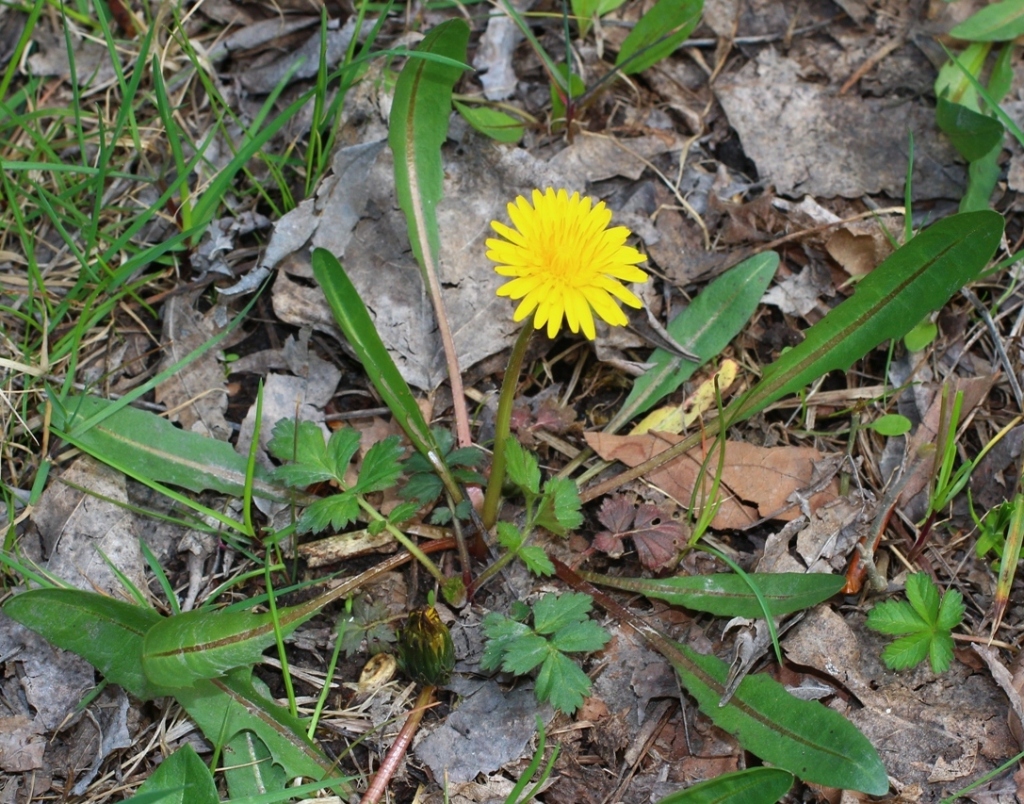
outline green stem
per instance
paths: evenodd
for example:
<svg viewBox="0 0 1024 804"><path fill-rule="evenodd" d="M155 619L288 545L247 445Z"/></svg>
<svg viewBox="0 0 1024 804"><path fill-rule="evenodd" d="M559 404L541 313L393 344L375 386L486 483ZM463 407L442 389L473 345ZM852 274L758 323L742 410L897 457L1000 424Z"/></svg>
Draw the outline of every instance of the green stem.
<svg viewBox="0 0 1024 804"><path fill-rule="evenodd" d="M515 393L530 337L533 331L533 316L524 325L513 347L507 370L504 376L498 404L495 426L495 436L491 471L485 494L482 517L485 528L489 530L495 525L505 474L505 449L507 440L510 436L510 423Z"/></svg>
<svg viewBox="0 0 1024 804"><path fill-rule="evenodd" d="M521 553L522 548L527 545L533 532L533 522L532 511L527 517L527 521L523 529L523 539L518 549L504 551L499 558L486 567L476 580L473 587L474 592L481 589L485 584Z"/></svg>
<svg viewBox="0 0 1024 804"><path fill-rule="evenodd" d="M434 562L420 549L418 545L414 542L399 529L389 522L370 504L361 497L358 497L360 507L374 519L385 522L385 528L440 584L444 585L448 580Z"/></svg>

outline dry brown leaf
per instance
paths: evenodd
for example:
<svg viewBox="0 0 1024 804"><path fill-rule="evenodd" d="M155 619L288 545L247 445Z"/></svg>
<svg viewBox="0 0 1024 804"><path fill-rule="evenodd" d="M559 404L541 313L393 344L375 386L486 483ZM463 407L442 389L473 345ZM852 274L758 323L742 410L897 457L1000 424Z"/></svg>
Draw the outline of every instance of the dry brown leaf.
<svg viewBox="0 0 1024 804"><path fill-rule="evenodd" d="M22 715L0 718L0 769L9 773L25 772L41 768L46 741L42 724L37 721Z"/></svg>
<svg viewBox="0 0 1024 804"><path fill-rule="evenodd" d="M924 445L935 443L940 426L941 402L941 394L937 393L917 430L909 438L907 444L907 454L914 463L911 468L912 474L900 494L899 503L901 507L906 507L913 497L925 489L932 475L933 461L931 457L919 460L920 450ZM954 378L948 399L947 407L951 410L956 391L963 391L963 400L960 416L961 423L986 398L996 379L995 374L973 378Z"/></svg>
<svg viewBox="0 0 1024 804"><path fill-rule="evenodd" d="M179 422L183 429L226 441L233 431L224 416L227 406L226 376L215 350L207 350L155 387L155 400L172 411L171 420ZM215 321L216 308L205 315L195 308L195 298L176 296L169 299L164 308L164 323L162 339L167 345L161 364L162 370L174 364L218 334L220 329Z"/></svg>
<svg viewBox="0 0 1024 804"><path fill-rule="evenodd" d="M798 447L765 448L742 442L726 442L726 454L721 478L720 495L724 500L711 526L716 529L734 529L746 527L765 517L789 521L800 514L798 503L789 501L789 496L809 486L814 479L814 466L825 457L814 448ZM636 466L682 440L682 436L654 433L637 436L614 436L601 433L587 433L587 444L606 460L617 460L629 466ZM647 479L678 501L688 505L705 454L698 448L651 473ZM838 486L834 483L811 497L810 506L812 511L838 496ZM705 489L710 494L712 478L717 469L718 455L712 446Z"/></svg>
<svg viewBox="0 0 1024 804"><path fill-rule="evenodd" d="M892 248L879 227L874 221L851 224L835 231L827 239L825 247L829 254L850 276L856 277L868 274L892 252Z"/></svg>
<svg viewBox="0 0 1024 804"><path fill-rule="evenodd" d="M647 503L637 504L627 495L617 495L606 499L597 518L610 530L600 532L594 537L593 548L617 558L623 554L622 540L627 537L632 538L641 564L647 569L658 570L676 562L684 541L681 524L673 519L671 515L657 506Z"/></svg>

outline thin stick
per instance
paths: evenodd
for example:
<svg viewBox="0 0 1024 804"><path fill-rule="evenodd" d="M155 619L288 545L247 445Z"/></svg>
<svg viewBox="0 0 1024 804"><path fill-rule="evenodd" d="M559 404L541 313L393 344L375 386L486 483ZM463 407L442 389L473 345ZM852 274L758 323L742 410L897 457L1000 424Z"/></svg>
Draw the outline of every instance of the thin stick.
<svg viewBox="0 0 1024 804"><path fill-rule="evenodd" d="M421 690L414 707L409 714L395 741L389 749L384 760L373 779L366 793L361 799L361 804L378 804L386 790L387 786L409 748L425 712L430 705L435 689L433 685L425 685Z"/></svg>

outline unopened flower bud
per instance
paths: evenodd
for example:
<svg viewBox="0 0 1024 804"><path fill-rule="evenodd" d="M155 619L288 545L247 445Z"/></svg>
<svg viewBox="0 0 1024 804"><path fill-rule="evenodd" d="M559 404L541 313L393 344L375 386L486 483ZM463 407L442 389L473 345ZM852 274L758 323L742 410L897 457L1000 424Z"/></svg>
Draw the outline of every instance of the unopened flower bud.
<svg viewBox="0 0 1024 804"><path fill-rule="evenodd" d="M399 665L410 679L421 684L437 686L447 683L454 667L454 649L449 630L431 605L411 611L406 624L399 636Z"/></svg>

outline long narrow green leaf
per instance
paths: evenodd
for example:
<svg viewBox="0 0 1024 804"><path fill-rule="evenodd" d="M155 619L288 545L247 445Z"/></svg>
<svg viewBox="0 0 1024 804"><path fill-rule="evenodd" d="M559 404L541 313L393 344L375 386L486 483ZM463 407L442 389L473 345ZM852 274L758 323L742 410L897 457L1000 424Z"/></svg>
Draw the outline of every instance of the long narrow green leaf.
<svg viewBox="0 0 1024 804"><path fill-rule="evenodd" d="M196 492L211 490L237 497L243 497L248 461L228 443L177 428L170 422L152 412L124 406L87 430L78 425L118 404L94 396L68 397L64 407L54 404L53 427L60 436L107 464L133 477L174 485ZM268 481L258 467L252 490L257 496L284 501L291 499L289 490Z"/></svg>
<svg viewBox="0 0 1024 804"><path fill-rule="evenodd" d="M256 691L251 682L251 669L244 668L220 679L196 682L193 686L171 689L154 684L144 675L142 659L145 634L164 619L156 611L78 589L41 589L22 593L10 599L3 607L4 613L41 635L56 646L75 653L91 663L110 681L121 686L132 695L144 701L173 694L210 741L230 740L238 732L254 731L291 779L299 775L322 780L331 769L331 763L306 737L303 723ZM331 787L344 785L344 780L330 779Z"/></svg>
<svg viewBox="0 0 1024 804"><path fill-rule="evenodd" d="M426 457L431 452L440 455L440 450L410 389L383 343L359 294L336 257L326 249L316 248L311 256L314 276L324 292L336 322L359 359L377 391L417 450Z"/></svg>
<svg viewBox="0 0 1024 804"><path fill-rule="evenodd" d="M793 784L793 775L789 772L774 768L758 767L724 774L663 798L658 804L774 804L783 797Z"/></svg>
<svg viewBox="0 0 1024 804"><path fill-rule="evenodd" d="M933 225L892 254L859 284L854 294L807 331L803 343L783 353L776 362L768 366L759 382L725 409L723 419L709 422L702 433L694 434L642 464L580 492L584 504L632 479L641 477L694 448L701 440L714 435L723 424L732 425L753 415L785 395L799 392L809 383L831 370L845 369L883 341L901 338L927 314L940 308L957 290L977 277L994 252L1002 234L1003 218L991 210L955 214Z"/></svg>
<svg viewBox="0 0 1024 804"><path fill-rule="evenodd" d="M901 338L929 313L945 304L954 293L976 278L989 260L1002 234L1002 217L988 209L977 212L963 212L941 220L897 250L862 281L854 294L807 331L804 342L785 352L766 369L761 381L727 407L722 418L710 421L702 432L686 437L671 448L621 474L591 486L579 496L584 504L617 488L625 482L657 469L696 447L701 439L714 435L725 422L728 426L747 419L788 393L796 393L827 372L847 368L885 340Z"/></svg>
<svg viewBox="0 0 1024 804"><path fill-rule="evenodd" d="M984 7L951 30L950 35L956 38L971 41L1010 41L1024 34L1024 0L1004 0Z"/></svg>
<svg viewBox="0 0 1024 804"><path fill-rule="evenodd" d="M703 576L685 576L651 579L608 576L577 570L582 579L604 586L632 592L697 611L704 611L718 616L756 618L764 617L763 609L750 587L750 582L757 585L773 616L781 616L813 606L838 593L845 583L844 577L820 573L749 573L746 579L734 574L718 574Z"/></svg>
<svg viewBox="0 0 1024 804"><path fill-rule="evenodd" d="M985 210L954 215L935 224L901 247L859 283L853 296L828 313L823 319L808 330L804 341L784 354L767 368L760 382L725 411L725 419L731 423L749 417L783 396L800 391L809 383L832 370L845 370L881 342L902 337L927 314L938 309L957 291L977 276L995 251L1003 231L1003 220L997 212Z"/></svg>
<svg viewBox="0 0 1024 804"><path fill-rule="evenodd" d="M783 686L764 674L747 675L724 707L720 706L730 667L717 657L701 655L689 647L675 642L583 580L563 563L552 559L558 577L577 591L588 594L611 615L626 623L669 660L687 691L698 703L700 710L719 727L736 737L742 746L772 765L790 772L804 780L826 786L882 795L888 791L888 780L884 766L870 742L853 725L836 712L815 701L803 701L789 694Z"/></svg>
<svg viewBox="0 0 1024 804"><path fill-rule="evenodd" d="M627 75L641 72L671 54L689 35L699 23L704 4L703 0L660 0L641 18L622 44L615 64Z"/></svg>
<svg viewBox="0 0 1024 804"><path fill-rule="evenodd" d="M437 275L440 241L435 208L443 193L443 169L441 147L447 135L451 104L452 88L463 71L448 64L422 58L411 58L402 71L396 85L389 126L389 144L393 152L397 197L407 221L410 241L417 260L425 273ZM432 29L417 47L417 52L438 54L464 63L470 29L462 19L452 19Z"/></svg>
<svg viewBox="0 0 1024 804"><path fill-rule="evenodd" d="M189 686L196 680L216 678L235 668L255 665L261 660L264 650L275 642L275 623L270 613L257 614L239 611L214 611L196 610L159 620L145 634L142 655L142 668L148 679L156 685L171 688ZM318 611L304 605L300 614L297 608L279 610L278 621L282 635L288 635Z"/></svg>
<svg viewBox="0 0 1024 804"><path fill-rule="evenodd" d="M647 361L653 365L635 383L621 410L615 417L616 429L636 415L644 412L679 387L704 363L720 354L752 316L778 266L779 258L775 252L766 252L743 261L709 284L692 303L669 323L667 330L676 341L702 359L700 364L691 362L660 348L655 350ZM616 431L609 426L608 432Z"/></svg>
<svg viewBox="0 0 1024 804"><path fill-rule="evenodd" d="M150 802L160 802L160 804L218 804L219 800L215 783L210 770L198 756L191 744L186 743L164 760L153 773L139 788L135 795L126 801L132 804L146 804Z"/></svg>

